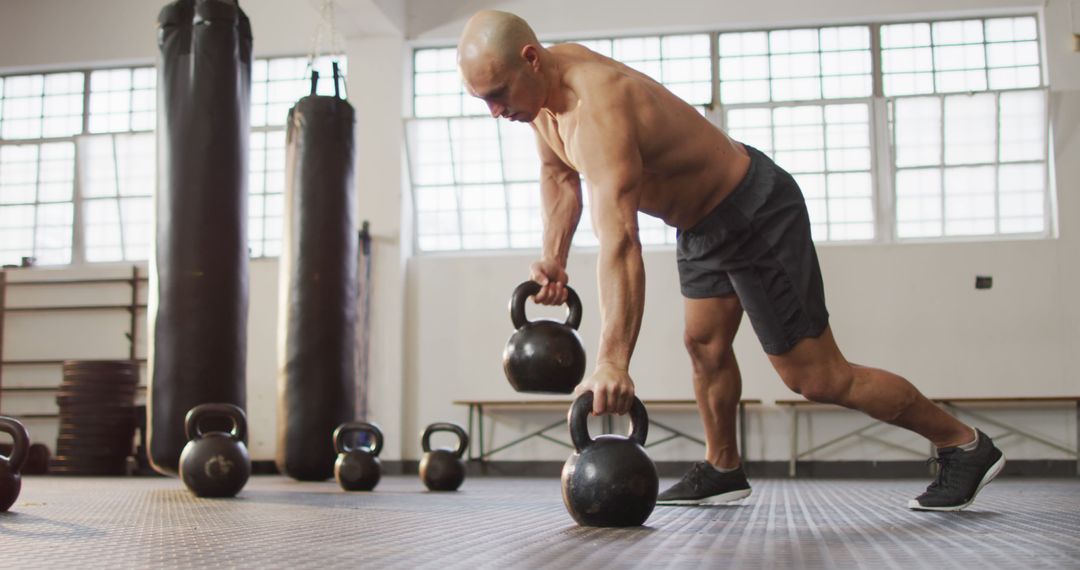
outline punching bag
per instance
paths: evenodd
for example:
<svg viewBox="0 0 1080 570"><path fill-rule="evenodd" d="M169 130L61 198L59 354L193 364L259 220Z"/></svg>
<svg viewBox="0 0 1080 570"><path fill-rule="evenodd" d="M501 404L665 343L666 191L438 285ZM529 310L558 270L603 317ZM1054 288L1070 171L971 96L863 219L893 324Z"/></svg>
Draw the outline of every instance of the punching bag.
<svg viewBox="0 0 1080 570"><path fill-rule="evenodd" d="M227 403L245 407L246 332L248 303L247 191L251 56L252 36L249 21L233 0L177 0L161 9L158 27L159 60L158 71L158 187L155 196L155 244L151 261L150 314L153 335L149 353L148 442L150 462L157 471L176 475L181 452L186 443L184 418L190 409L201 403Z"/></svg>
<svg viewBox="0 0 1080 570"><path fill-rule="evenodd" d="M289 112L286 145L287 152L283 242L280 260L278 426L276 463L280 471L298 480L322 480L333 476L336 455L332 434L338 425L355 419L355 350L358 241L355 188L353 178L355 110L340 96L316 96L317 72L313 72L311 95L301 98ZM336 94L338 78L336 62L334 77Z"/></svg>

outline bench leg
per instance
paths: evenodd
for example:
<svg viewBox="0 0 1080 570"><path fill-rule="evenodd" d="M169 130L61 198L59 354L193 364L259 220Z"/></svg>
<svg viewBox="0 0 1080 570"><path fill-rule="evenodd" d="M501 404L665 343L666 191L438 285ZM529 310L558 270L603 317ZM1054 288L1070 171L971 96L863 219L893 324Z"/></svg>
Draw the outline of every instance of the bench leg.
<svg viewBox="0 0 1080 570"><path fill-rule="evenodd" d="M747 440L746 431L746 411L744 403L740 402L738 405L739 441L739 452L743 465L745 465L747 461L748 452L746 440Z"/></svg>
<svg viewBox="0 0 1080 570"><path fill-rule="evenodd" d="M790 406L791 424L791 434L789 468L789 477L795 478L796 474L796 467L798 455L798 412L796 406Z"/></svg>
<svg viewBox="0 0 1080 570"><path fill-rule="evenodd" d="M486 461L486 454L484 442L484 424L483 419L484 417L482 405L478 405L477 409L478 411L478 430L479 458L482 463Z"/></svg>
<svg viewBox="0 0 1080 570"><path fill-rule="evenodd" d="M467 430L469 434L475 434L474 427L474 404L470 402L468 409L468 425ZM468 451L468 460L472 462L475 458L475 452L473 446L470 445Z"/></svg>

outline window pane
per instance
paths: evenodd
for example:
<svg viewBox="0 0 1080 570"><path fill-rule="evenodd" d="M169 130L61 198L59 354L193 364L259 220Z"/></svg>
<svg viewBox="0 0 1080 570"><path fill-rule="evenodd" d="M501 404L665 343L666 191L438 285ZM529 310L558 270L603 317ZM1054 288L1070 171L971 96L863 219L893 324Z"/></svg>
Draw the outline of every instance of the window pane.
<svg viewBox="0 0 1080 570"><path fill-rule="evenodd" d="M1041 91L1023 91L1002 93L1000 97L1000 161L1045 161L1046 147L1047 123L1045 113L1045 92Z"/></svg>
<svg viewBox="0 0 1080 570"><path fill-rule="evenodd" d="M283 227L282 202L285 185L286 167L285 133L282 129L263 132L253 132L249 140L250 150L248 195L248 206L249 250L252 257L276 256L280 251Z"/></svg>
<svg viewBox="0 0 1080 570"><path fill-rule="evenodd" d="M155 136L151 133L111 134L80 138L80 157L84 183L83 196L87 199L83 202L87 261L95 262L148 259L151 235L150 226L152 203L151 198L155 184Z"/></svg>
<svg viewBox="0 0 1080 570"><path fill-rule="evenodd" d="M905 238L941 236L942 232L942 174L938 168L921 169L901 170L897 172L895 188L897 209L896 214L898 237Z"/></svg>
<svg viewBox="0 0 1080 570"><path fill-rule="evenodd" d="M71 256L72 230L73 224L73 203L40 204L36 209L35 240L34 256L40 264L70 264Z"/></svg>
<svg viewBox="0 0 1080 570"><path fill-rule="evenodd" d="M284 126L290 109L301 97L311 94L311 70L318 71L320 76L316 93L322 95L334 95L334 82L332 67L335 56L322 56L314 61L310 67L307 57L293 57L275 58L259 62L253 67L251 121L252 127L269 126ZM347 62L345 57L337 57L342 79L347 73ZM344 79L339 84L343 97L346 93Z"/></svg>
<svg viewBox="0 0 1080 570"><path fill-rule="evenodd" d="M825 98L868 97L873 92L869 26L849 26L814 29L775 30L770 32L724 33L719 34L720 54L720 81L721 101L728 104L782 101L811 100Z"/></svg>
<svg viewBox="0 0 1080 570"><path fill-rule="evenodd" d="M996 213L995 208L995 168L991 166L947 168L944 173L945 211L945 235L994 234Z"/></svg>
<svg viewBox="0 0 1080 570"><path fill-rule="evenodd" d="M504 121L497 122L501 144L502 168L506 181L533 181L538 179L540 168L536 137L532 129L528 126Z"/></svg>
<svg viewBox="0 0 1080 570"><path fill-rule="evenodd" d="M745 109L733 109L728 112L726 121L728 133L735 139L750 145L768 154L774 152L773 143L772 114L770 110L764 108L758 109L749 108Z"/></svg>
<svg viewBox="0 0 1080 570"><path fill-rule="evenodd" d="M937 93L983 91L989 89L1006 89L1038 86L1042 84L1036 22L1034 17L1019 17L909 24L883 25L881 30L883 84L885 96Z"/></svg>
<svg viewBox="0 0 1080 570"><path fill-rule="evenodd" d="M997 144L996 119L996 98L994 94L987 94L951 96L945 98L945 164L969 164L993 162L996 157Z"/></svg>
<svg viewBox="0 0 1080 570"><path fill-rule="evenodd" d="M0 146L0 204L33 204L36 200L36 194L39 170L38 161L40 147L35 145Z"/></svg>
<svg viewBox="0 0 1080 570"><path fill-rule="evenodd" d="M50 143L41 145L39 153L39 164L37 201L42 202L67 202L72 200L75 173L74 154L74 144L63 142L61 143Z"/></svg>
<svg viewBox="0 0 1080 570"><path fill-rule="evenodd" d="M726 124L732 137L771 154L780 166L793 174L803 192L810 218L813 240L872 240L875 236L873 181L870 170L871 160L869 105L865 103L831 105L803 105L786 107L733 109L727 112Z"/></svg>
<svg viewBox="0 0 1080 570"><path fill-rule="evenodd" d="M894 137L896 165L900 167L940 164L941 158L941 100L935 96L924 98L906 98L897 100L894 104Z"/></svg>
<svg viewBox="0 0 1080 570"><path fill-rule="evenodd" d="M43 109L44 75L9 76L5 82L5 91L2 107L3 122L0 126L0 137L7 139L17 139L38 138L42 136L42 119Z"/></svg>
<svg viewBox="0 0 1080 570"><path fill-rule="evenodd" d="M105 70L97 70L90 73L90 98L89 131L93 133L136 131L152 130L155 125L156 93L156 69L151 67Z"/></svg>
<svg viewBox="0 0 1080 570"><path fill-rule="evenodd" d="M1046 208L1045 167L1041 164L1001 165L998 170L998 185L1000 196L1000 232L1005 233L1043 232L1045 228Z"/></svg>

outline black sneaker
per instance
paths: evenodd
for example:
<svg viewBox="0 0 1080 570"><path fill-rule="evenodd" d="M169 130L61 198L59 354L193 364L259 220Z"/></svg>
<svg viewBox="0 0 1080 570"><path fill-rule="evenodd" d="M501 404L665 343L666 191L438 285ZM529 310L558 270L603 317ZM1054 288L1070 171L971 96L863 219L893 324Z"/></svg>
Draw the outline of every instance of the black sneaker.
<svg viewBox="0 0 1080 570"><path fill-rule="evenodd" d="M958 511L970 505L979 491L1000 473L1006 462L1004 455L983 432L976 430L978 441L976 448L970 451L964 451L957 447L946 448L939 450L937 458L933 458L929 461L938 463L938 473L936 479L923 494L907 503L910 509L936 511Z"/></svg>
<svg viewBox="0 0 1080 570"><path fill-rule="evenodd" d="M741 465L734 471L723 473L719 472L709 463L703 461L694 464L681 480L668 489L659 494L656 505L694 505L721 504L745 498L751 494L751 489Z"/></svg>

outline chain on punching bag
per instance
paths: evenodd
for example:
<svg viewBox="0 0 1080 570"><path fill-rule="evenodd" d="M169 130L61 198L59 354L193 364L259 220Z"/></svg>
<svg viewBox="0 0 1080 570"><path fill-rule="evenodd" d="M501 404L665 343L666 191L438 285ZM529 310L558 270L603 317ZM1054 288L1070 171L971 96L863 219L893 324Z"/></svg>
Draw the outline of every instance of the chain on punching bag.
<svg viewBox="0 0 1080 570"><path fill-rule="evenodd" d="M155 241L151 263L150 310L150 388L148 398L148 444L151 463L158 471L175 474L185 444L184 417L194 405L211 402L245 406L246 335L248 300L247 197L248 151L252 36L249 20L234 0L178 0L166 5L159 14L158 115L159 184L155 197Z"/></svg>
<svg viewBox="0 0 1080 570"><path fill-rule="evenodd" d="M339 424L355 419L355 340L357 317L357 286L358 238L355 188L353 178L355 111L340 95L338 68L334 62L335 96L316 95L318 73L313 71L311 95L301 98L289 112L287 135L287 159L283 249L280 259L281 296L279 306L279 413L276 462L280 471L298 480L322 480L332 476L336 455L332 435Z"/></svg>

